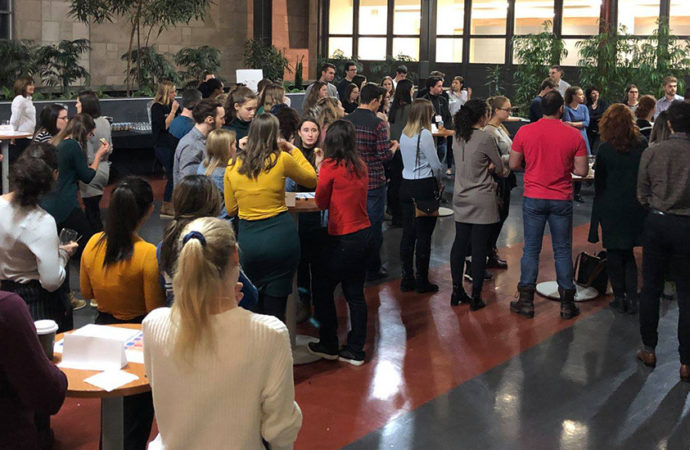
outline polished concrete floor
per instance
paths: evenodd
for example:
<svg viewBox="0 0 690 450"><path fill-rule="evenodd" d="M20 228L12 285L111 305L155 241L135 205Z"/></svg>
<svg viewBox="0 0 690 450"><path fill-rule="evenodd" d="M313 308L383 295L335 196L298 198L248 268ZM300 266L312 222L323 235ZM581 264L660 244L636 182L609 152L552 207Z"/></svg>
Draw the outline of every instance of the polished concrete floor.
<svg viewBox="0 0 690 450"><path fill-rule="evenodd" d="M657 367L652 371L633 359L639 340L637 318L609 310L605 297L581 305L582 315L572 322L559 319L557 303L538 297L535 318L531 320L509 313L508 304L515 294L521 251L521 188L514 189L510 215L500 239L501 254L509 261L508 271L493 270L494 278L484 284L483 297L489 306L473 314L466 306L450 307L449 302L451 286L448 260L454 234L453 217L440 218L433 239L431 276L442 288L433 296L400 292L398 252L400 228L385 229L383 256L391 277L368 286L366 292L369 313L366 364L359 367L325 360L295 368L296 398L304 414L303 427L295 447L299 449L523 449L686 449L690 447L689 385L679 382L676 335L677 309L675 302L663 301ZM98 437L98 401L69 399L52 423L61 449L96 449ZM574 252L597 250L597 246L586 242L591 204L592 187L583 186L586 203L574 205ZM547 235L540 263L540 281L554 278L553 257ZM140 233L151 242L159 241L165 223L153 216ZM347 311L343 301L339 301L340 337L346 338ZM95 315L93 308L76 312L76 324L89 323ZM312 324L301 324L299 333L316 334ZM73 286L78 286L77 271L72 271ZM160 194L161 182L155 182L156 192Z"/></svg>

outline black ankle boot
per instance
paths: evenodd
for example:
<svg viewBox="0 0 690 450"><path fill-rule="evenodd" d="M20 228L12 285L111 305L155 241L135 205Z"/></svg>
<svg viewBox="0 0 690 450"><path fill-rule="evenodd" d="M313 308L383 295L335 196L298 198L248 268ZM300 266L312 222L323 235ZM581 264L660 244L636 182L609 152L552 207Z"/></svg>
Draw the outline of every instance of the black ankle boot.
<svg viewBox="0 0 690 450"><path fill-rule="evenodd" d="M576 289L565 290L559 287L558 290L560 296L561 306L560 314L561 318L566 320L571 319L575 317L580 314L579 308L575 304L574 298L576 293Z"/></svg>
<svg viewBox="0 0 690 450"><path fill-rule="evenodd" d="M535 286L518 286L518 291L519 295L519 299L510 303L510 310L514 312L529 318L534 318L534 302Z"/></svg>
<svg viewBox="0 0 690 450"><path fill-rule="evenodd" d="M439 290L439 286L430 282L427 277L423 277L417 276L415 283L416 284L415 289L417 293L423 293L436 292Z"/></svg>
<svg viewBox="0 0 690 450"><path fill-rule="evenodd" d="M473 295L470 301L470 310L472 311L476 311L485 307L486 303L481 299L480 295Z"/></svg>
<svg viewBox="0 0 690 450"><path fill-rule="evenodd" d="M414 276L412 272L408 272L403 270L401 279L400 288L401 292L409 292L415 290L416 284Z"/></svg>
<svg viewBox="0 0 690 450"><path fill-rule="evenodd" d="M468 296L461 285L453 285L453 289L450 302L451 306L456 306L462 303L471 303L472 299Z"/></svg>

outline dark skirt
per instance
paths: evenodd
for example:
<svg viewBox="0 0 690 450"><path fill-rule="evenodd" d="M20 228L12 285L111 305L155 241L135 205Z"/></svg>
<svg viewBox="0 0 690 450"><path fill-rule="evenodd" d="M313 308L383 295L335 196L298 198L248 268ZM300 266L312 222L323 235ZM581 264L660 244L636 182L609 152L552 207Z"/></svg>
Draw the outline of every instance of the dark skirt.
<svg viewBox="0 0 690 450"><path fill-rule="evenodd" d="M27 303L31 315L34 320L50 319L55 321L58 326L58 333L71 330L73 329L73 316L71 303L67 292L66 283L55 291L50 292L42 288L38 280L32 280L27 283L23 284L7 280L2 280L1 285L1 289L6 291L13 292L20 296Z"/></svg>
<svg viewBox="0 0 690 450"><path fill-rule="evenodd" d="M300 259L300 251L299 238L296 226L289 213L285 212L271 218L253 221L239 220L239 229L238 242L240 249L240 260L243 270L255 285L260 293L275 297L286 297L292 292L293 278Z"/></svg>

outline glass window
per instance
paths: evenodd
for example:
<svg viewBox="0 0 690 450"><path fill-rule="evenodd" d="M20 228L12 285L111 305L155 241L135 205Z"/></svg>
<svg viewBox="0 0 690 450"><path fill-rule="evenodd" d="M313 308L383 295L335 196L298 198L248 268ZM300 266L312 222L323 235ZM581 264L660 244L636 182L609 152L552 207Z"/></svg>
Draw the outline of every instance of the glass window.
<svg viewBox="0 0 690 450"><path fill-rule="evenodd" d="M328 39L328 53L329 57L333 56L335 52L339 51L343 53L347 57L352 57L352 48L353 42L352 38L338 37L332 37Z"/></svg>
<svg viewBox="0 0 690 450"><path fill-rule="evenodd" d="M358 43L359 47L358 58L364 60L385 60L386 56L386 38L359 38Z"/></svg>
<svg viewBox="0 0 690 450"><path fill-rule="evenodd" d="M686 0L671 0L670 5L670 17L669 22L671 33L677 35L685 36L690 35L690 3Z"/></svg>
<svg viewBox="0 0 690 450"><path fill-rule="evenodd" d="M353 0L331 0L329 10L329 34L353 34Z"/></svg>
<svg viewBox="0 0 690 450"><path fill-rule="evenodd" d="M599 22L601 10L601 4L600 0L564 0L563 5L562 35L597 35L599 32Z"/></svg>
<svg viewBox="0 0 690 450"><path fill-rule="evenodd" d="M452 38L440 38L436 40L436 62L453 63L461 63L462 61L463 40L459 38L454 39Z"/></svg>
<svg viewBox="0 0 690 450"><path fill-rule="evenodd" d="M396 57L399 55L403 55L408 56L417 61L419 60L419 52L420 42L419 38L394 38L393 41L392 52L392 56Z"/></svg>
<svg viewBox="0 0 690 450"><path fill-rule="evenodd" d="M10 0L0 0L0 11L5 11L9 12L10 8Z"/></svg>
<svg viewBox="0 0 690 450"><path fill-rule="evenodd" d="M359 34L386 35L387 31L387 0L360 0L359 13Z"/></svg>
<svg viewBox="0 0 690 450"><path fill-rule="evenodd" d="M399 35L420 35L421 8L420 0L395 0L394 8L393 29L394 34Z"/></svg>
<svg viewBox="0 0 690 450"><path fill-rule="evenodd" d="M6 13L4 14L0 14L0 39L11 39L11 15Z"/></svg>
<svg viewBox="0 0 690 450"><path fill-rule="evenodd" d="M472 0L471 28L471 34L475 35L479 34L494 35L505 35L506 31L508 2L505 0L501 1L491 0Z"/></svg>
<svg viewBox="0 0 690 450"><path fill-rule="evenodd" d="M553 1L546 0L515 0L515 25L514 32L516 35L535 34L542 32L544 28L543 25L545 21L549 21L553 22L554 16L554 6ZM554 27L550 26L550 30Z"/></svg>
<svg viewBox="0 0 690 450"><path fill-rule="evenodd" d="M656 27L656 22L660 14L660 0L618 0L618 23L619 27L622 25L626 27L628 33L636 35L650 35Z"/></svg>
<svg viewBox="0 0 690 450"><path fill-rule="evenodd" d="M437 0L437 35L463 35L464 29L464 0Z"/></svg>
<svg viewBox="0 0 690 450"><path fill-rule="evenodd" d="M579 48L576 47L576 43L582 39L563 39L564 44L565 48L568 52L568 55L560 61L560 64L564 66L577 66L580 58L579 55Z"/></svg>
<svg viewBox="0 0 690 450"><path fill-rule="evenodd" d="M469 62L472 63L499 64L503 64L505 61L505 50L506 40L502 38L479 38L470 40L470 49Z"/></svg>

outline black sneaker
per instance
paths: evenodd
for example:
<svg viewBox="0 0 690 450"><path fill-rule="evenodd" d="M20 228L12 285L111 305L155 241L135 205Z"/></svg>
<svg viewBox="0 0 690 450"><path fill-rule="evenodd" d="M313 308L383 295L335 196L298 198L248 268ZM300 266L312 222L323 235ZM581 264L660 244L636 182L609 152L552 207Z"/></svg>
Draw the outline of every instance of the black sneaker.
<svg viewBox="0 0 690 450"><path fill-rule="evenodd" d="M338 352L334 350L331 351L324 345L320 342L309 342L307 346L308 351L312 354L323 358L329 360L334 360L338 359Z"/></svg>
<svg viewBox="0 0 690 450"><path fill-rule="evenodd" d="M346 362L355 366L361 366L364 362L364 352L361 352L361 355L358 355L348 348L344 347L340 350L338 359L343 362Z"/></svg>

